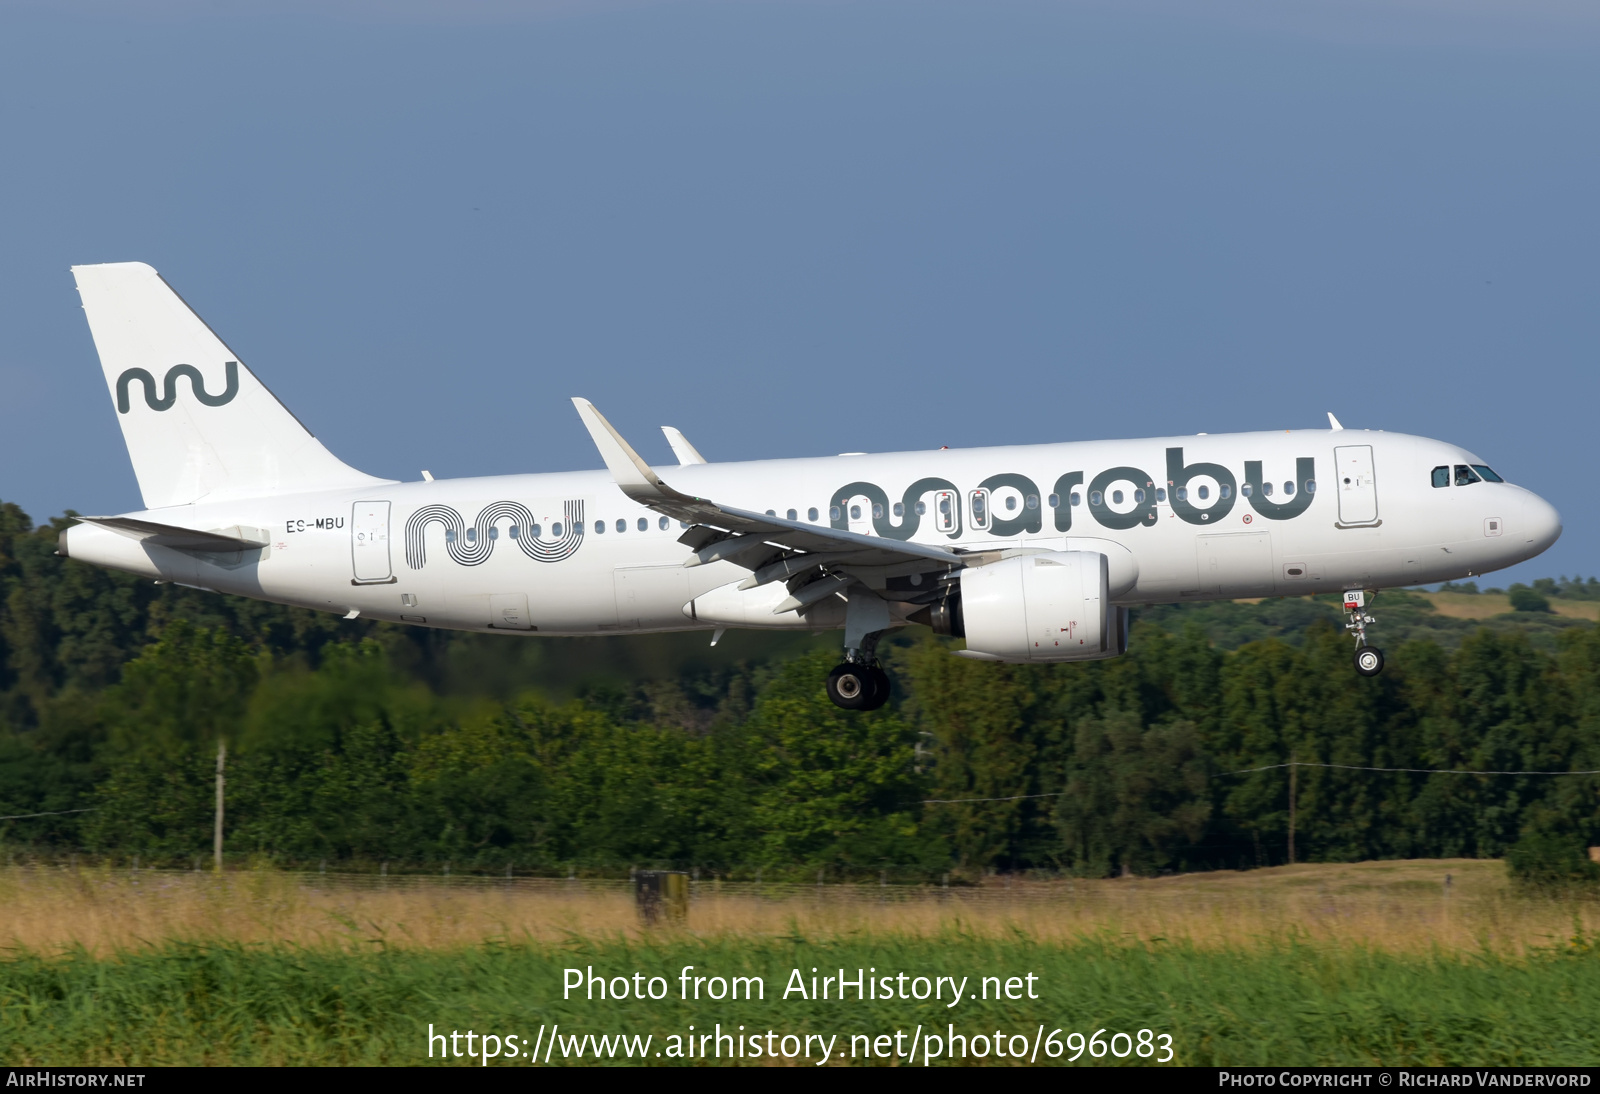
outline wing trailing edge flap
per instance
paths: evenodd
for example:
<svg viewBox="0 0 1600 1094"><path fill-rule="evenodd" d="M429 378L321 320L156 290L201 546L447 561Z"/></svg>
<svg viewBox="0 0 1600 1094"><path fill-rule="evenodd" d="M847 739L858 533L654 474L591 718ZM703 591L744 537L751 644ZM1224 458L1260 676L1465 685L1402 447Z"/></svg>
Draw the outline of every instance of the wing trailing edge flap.
<svg viewBox="0 0 1600 1094"><path fill-rule="evenodd" d="M260 529L236 527L206 531L128 517L79 516L79 521L100 526L134 539L183 551L206 553L225 553L259 549L269 546L270 540L266 532Z"/></svg>
<svg viewBox="0 0 1600 1094"><path fill-rule="evenodd" d="M920 563L930 569L961 567L981 560L949 548L865 535L738 509L682 493L669 486L643 461L591 402L580 397L572 400L619 489L637 503L691 525L680 541L695 551L685 563L686 567L727 560L755 572L740 587L749 589L776 580L805 580L811 571L826 564L843 567L897 567Z"/></svg>

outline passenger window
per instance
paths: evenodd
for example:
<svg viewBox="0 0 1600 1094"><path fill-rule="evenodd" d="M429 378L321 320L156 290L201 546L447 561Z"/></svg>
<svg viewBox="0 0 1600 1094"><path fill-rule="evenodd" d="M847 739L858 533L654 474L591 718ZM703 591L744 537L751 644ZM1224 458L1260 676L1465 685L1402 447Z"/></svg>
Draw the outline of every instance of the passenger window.
<svg viewBox="0 0 1600 1094"><path fill-rule="evenodd" d="M874 503L872 507L872 515L875 520L881 520L884 515L883 505Z"/></svg>
<svg viewBox="0 0 1600 1094"><path fill-rule="evenodd" d="M1188 492L1186 488L1176 488L1174 492L1174 496L1177 501L1187 501Z"/></svg>
<svg viewBox="0 0 1600 1094"><path fill-rule="evenodd" d="M1247 482L1241 485L1240 490L1242 496L1247 498L1253 496L1253 485Z"/></svg>
<svg viewBox="0 0 1600 1094"><path fill-rule="evenodd" d="M1094 491L1089 494L1089 502L1091 506L1099 507L1102 503L1103 497L1100 491Z"/></svg>
<svg viewBox="0 0 1600 1094"><path fill-rule="evenodd" d="M475 528L467 528L465 534L466 539L469 544L475 544L477 537Z"/></svg>
<svg viewBox="0 0 1600 1094"><path fill-rule="evenodd" d="M666 516L659 517L658 526L661 530L668 530L670 526L670 518Z"/></svg>
<svg viewBox="0 0 1600 1094"><path fill-rule="evenodd" d="M492 525L488 531L488 536L491 541L496 541L498 538L498 528Z"/></svg>
<svg viewBox="0 0 1600 1094"><path fill-rule="evenodd" d="M905 514L904 505L900 502L895 502L892 507L892 513L895 518L903 518Z"/></svg>
<svg viewBox="0 0 1600 1094"><path fill-rule="evenodd" d="M1206 500L1209 496L1209 487L1205 485L1201 485L1197 490L1198 496L1201 500Z"/></svg>
<svg viewBox="0 0 1600 1094"><path fill-rule="evenodd" d="M1026 508L1030 510L1037 510L1039 507L1039 499L1037 495L1029 494L1025 501Z"/></svg>
<svg viewBox="0 0 1600 1094"><path fill-rule="evenodd" d="M819 511L814 507L808 509L807 514L807 519L813 522L817 521L819 517Z"/></svg>
<svg viewBox="0 0 1600 1094"><path fill-rule="evenodd" d="M859 520L861 517L861 509L859 505L852 505L850 508L850 518L853 520Z"/></svg>
<svg viewBox="0 0 1600 1094"><path fill-rule="evenodd" d="M836 521L841 519L841 508L838 506L831 506L829 510L829 517L830 521Z"/></svg>
<svg viewBox="0 0 1600 1094"><path fill-rule="evenodd" d="M563 526L559 521L552 524L552 536L559 539L563 534ZM534 529L535 536L538 536L539 532L538 530L539 526L535 524Z"/></svg>
<svg viewBox="0 0 1600 1094"><path fill-rule="evenodd" d="M792 522L797 519L797 511L793 509L786 510L786 519Z"/></svg>
<svg viewBox="0 0 1600 1094"><path fill-rule="evenodd" d="M1122 491L1118 490L1112 492L1112 500L1113 504L1122 504L1124 496Z"/></svg>
<svg viewBox="0 0 1600 1094"><path fill-rule="evenodd" d="M1273 495L1273 485L1269 482L1267 482L1262 484L1262 491L1264 496L1269 497Z"/></svg>
<svg viewBox="0 0 1600 1094"><path fill-rule="evenodd" d="M647 517L640 517L637 521L637 530L643 532L648 530L649 522Z"/></svg>
<svg viewBox="0 0 1600 1094"><path fill-rule="evenodd" d="M1296 488L1294 482L1292 480L1284 482L1283 487L1285 496L1293 496Z"/></svg>
<svg viewBox="0 0 1600 1094"><path fill-rule="evenodd" d="M1304 485L1304 488L1307 493L1314 493L1316 490L1316 484L1315 480L1307 480Z"/></svg>
<svg viewBox="0 0 1600 1094"><path fill-rule="evenodd" d="M619 534L625 532L627 528L627 523L626 519L618 519L616 522L616 530Z"/></svg>
<svg viewBox="0 0 1600 1094"><path fill-rule="evenodd" d="M775 510L765 510L765 516L773 517L777 516Z"/></svg>
<svg viewBox="0 0 1600 1094"><path fill-rule="evenodd" d="M1232 488L1227 484L1221 484L1219 487L1219 497L1224 500L1230 498L1232 493Z"/></svg>
<svg viewBox="0 0 1600 1094"><path fill-rule="evenodd" d="M1479 482L1480 478L1475 474L1471 467L1464 465L1455 465L1455 486L1463 486Z"/></svg>
<svg viewBox="0 0 1600 1094"><path fill-rule="evenodd" d="M1165 488L1156 488L1156 499L1158 503L1167 503L1167 492Z"/></svg>
<svg viewBox="0 0 1600 1094"><path fill-rule="evenodd" d="M1500 476L1487 466L1481 465L1470 465L1484 480L1491 482L1502 483L1505 481Z"/></svg>
<svg viewBox="0 0 1600 1094"><path fill-rule="evenodd" d="M1450 467L1447 465L1435 467L1431 473L1431 483L1434 488L1445 488L1450 486L1451 478Z"/></svg>
<svg viewBox="0 0 1600 1094"><path fill-rule="evenodd" d="M1047 500L1048 505L1053 509L1060 507L1060 496L1057 494L1050 494Z"/></svg>
<svg viewBox="0 0 1600 1094"><path fill-rule="evenodd" d="M1142 504L1145 500L1145 494L1143 489L1136 489L1134 492L1134 499L1136 504Z"/></svg>
<svg viewBox="0 0 1600 1094"><path fill-rule="evenodd" d="M446 529L445 534L445 539L446 543L452 543L456 542L457 536L454 530Z"/></svg>
<svg viewBox="0 0 1600 1094"><path fill-rule="evenodd" d="M1070 494L1070 505L1075 507L1080 505L1081 495L1075 491Z"/></svg>
<svg viewBox="0 0 1600 1094"><path fill-rule="evenodd" d="M1005 508L1009 511L1014 511L1017 506L1017 500L1015 495L1008 495L1005 499Z"/></svg>
<svg viewBox="0 0 1600 1094"><path fill-rule="evenodd" d="M605 532L606 528L604 521L594 521L594 531L598 534L602 534Z"/></svg>

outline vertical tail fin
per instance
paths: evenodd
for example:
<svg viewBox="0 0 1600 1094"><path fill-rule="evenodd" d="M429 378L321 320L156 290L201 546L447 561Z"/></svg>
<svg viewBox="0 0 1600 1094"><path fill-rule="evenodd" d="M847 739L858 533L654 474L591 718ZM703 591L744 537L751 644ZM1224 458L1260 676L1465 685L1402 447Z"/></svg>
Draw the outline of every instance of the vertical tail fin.
<svg viewBox="0 0 1600 1094"><path fill-rule="evenodd" d="M137 262L72 267L146 509L224 498L354 487L383 482L339 462L272 394L150 266Z"/></svg>

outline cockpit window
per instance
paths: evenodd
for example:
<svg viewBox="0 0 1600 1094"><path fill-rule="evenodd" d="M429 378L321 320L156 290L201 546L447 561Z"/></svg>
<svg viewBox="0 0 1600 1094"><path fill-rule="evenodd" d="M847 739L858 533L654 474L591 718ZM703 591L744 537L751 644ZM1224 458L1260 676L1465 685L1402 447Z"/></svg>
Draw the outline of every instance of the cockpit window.
<svg viewBox="0 0 1600 1094"><path fill-rule="evenodd" d="M1451 477L1449 465L1435 467L1431 473L1431 480L1433 488L1445 488L1450 486Z"/></svg>
<svg viewBox="0 0 1600 1094"><path fill-rule="evenodd" d="M1455 465L1455 486L1463 486L1482 481L1478 475L1468 465Z"/></svg>
<svg viewBox="0 0 1600 1094"><path fill-rule="evenodd" d="M1487 466L1481 465L1471 465L1473 469L1486 481L1500 483L1505 481L1500 476Z"/></svg>

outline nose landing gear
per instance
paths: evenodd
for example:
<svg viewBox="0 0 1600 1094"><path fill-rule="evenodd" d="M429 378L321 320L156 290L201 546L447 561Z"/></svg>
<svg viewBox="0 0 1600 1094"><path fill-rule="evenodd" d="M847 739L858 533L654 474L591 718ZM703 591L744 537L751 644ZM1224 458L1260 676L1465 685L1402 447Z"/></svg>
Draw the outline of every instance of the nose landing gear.
<svg viewBox="0 0 1600 1094"><path fill-rule="evenodd" d="M1357 644L1354 656L1355 671L1364 676L1373 677L1382 672L1384 665L1384 656L1381 650L1367 644L1366 627L1377 620L1365 611L1365 591L1352 589L1344 594L1343 608L1348 618L1345 628L1354 634Z"/></svg>

